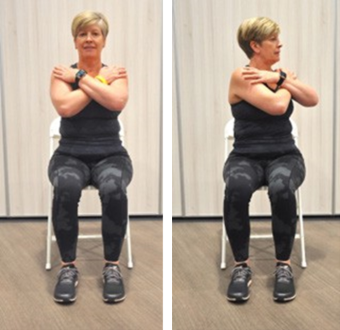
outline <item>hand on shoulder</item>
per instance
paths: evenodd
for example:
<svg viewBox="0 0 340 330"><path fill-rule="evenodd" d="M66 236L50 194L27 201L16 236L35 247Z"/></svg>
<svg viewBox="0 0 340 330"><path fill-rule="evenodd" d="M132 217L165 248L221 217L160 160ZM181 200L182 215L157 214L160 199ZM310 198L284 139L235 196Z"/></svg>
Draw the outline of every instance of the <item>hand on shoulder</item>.
<svg viewBox="0 0 340 330"><path fill-rule="evenodd" d="M269 70L261 70L256 68L250 67L244 67L246 68L242 68L241 74L244 80L249 80L252 85L261 83L272 84L276 84L280 78L280 72L277 70L273 71Z"/></svg>
<svg viewBox="0 0 340 330"><path fill-rule="evenodd" d="M53 68L52 72L52 76L67 83L74 83L75 81L75 77L78 70L74 68L64 65L57 65Z"/></svg>
<svg viewBox="0 0 340 330"><path fill-rule="evenodd" d="M99 73L99 75L103 76L105 78L109 85L116 80L121 79L126 79L127 77L127 72L125 68L121 66L112 65L110 66L106 66L102 67Z"/></svg>

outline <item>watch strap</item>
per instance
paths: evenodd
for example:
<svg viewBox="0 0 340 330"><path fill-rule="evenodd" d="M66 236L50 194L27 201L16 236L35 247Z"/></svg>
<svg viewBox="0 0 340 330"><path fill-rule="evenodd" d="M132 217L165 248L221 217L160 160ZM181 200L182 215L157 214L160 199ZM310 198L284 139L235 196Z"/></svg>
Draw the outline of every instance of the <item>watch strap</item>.
<svg viewBox="0 0 340 330"><path fill-rule="evenodd" d="M281 87L285 80L287 76L287 75L284 71L280 71L280 78L278 82L277 81L277 86L275 90L276 91Z"/></svg>
<svg viewBox="0 0 340 330"><path fill-rule="evenodd" d="M85 70L81 69L79 70L78 71L75 76L75 82L78 86L80 79L81 81L81 77L82 78L88 73Z"/></svg>

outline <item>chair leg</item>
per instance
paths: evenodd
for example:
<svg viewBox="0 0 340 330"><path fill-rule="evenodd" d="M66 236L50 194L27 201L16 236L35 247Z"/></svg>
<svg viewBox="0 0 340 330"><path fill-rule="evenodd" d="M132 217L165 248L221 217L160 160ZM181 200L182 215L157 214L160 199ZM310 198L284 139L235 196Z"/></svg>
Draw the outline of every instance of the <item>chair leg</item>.
<svg viewBox="0 0 340 330"><path fill-rule="evenodd" d="M300 189L298 189L297 192L298 207L299 223L300 233L301 253L301 266L302 268L306 268L307 266L306 256L305 247L304 224L303 221L302 202L301 198Z"/></svg>
<svg viewBox="0 0 340 330"><path fill-rule="evenodd" d="M46 262L45 269L47 270L51 270L51 255L52 235L52 189L53 189L51 186L49 194L49 205L47 223L47 230L46 249Z"/></svg>
<svg viewBox="0 0 340 330"><path fill-rule="evenodd" d="M126 236L127 250L128 264L128 268L131 269L133 268L132 252L131 245L130 226L129 215L128 217L127 222Z"/></svg>
<svg viewBox="0 0 340 330"><path fill-rule="evenodd" d="M226 269L226 232L224 222L222 217L222 229L221 246L221 269Z"/></svg>

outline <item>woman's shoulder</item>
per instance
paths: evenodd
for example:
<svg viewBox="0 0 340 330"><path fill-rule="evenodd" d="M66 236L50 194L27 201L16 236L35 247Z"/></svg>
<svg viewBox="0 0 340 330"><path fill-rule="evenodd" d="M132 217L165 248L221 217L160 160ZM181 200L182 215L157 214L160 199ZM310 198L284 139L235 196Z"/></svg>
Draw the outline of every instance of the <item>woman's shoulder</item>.
<svg viewBox="0 0 340 330"><path fill-rule="evenodd" d="M229 95L228 100L230 104L235 104L243 100L240 98L239 94L238 96L240 88L244 88L241 86L243 85L245 81L242 76L243 69L242 67L238 67L232 72L230 80L229 91Z"/></svg>
<svg viewBox="0 0 340 330"><path fill-rule="evenodd" d="M243 80L242 77L242 72L244 71L244 67L239 67L235 69L234 70L231 75L231 79Z"/></svg>

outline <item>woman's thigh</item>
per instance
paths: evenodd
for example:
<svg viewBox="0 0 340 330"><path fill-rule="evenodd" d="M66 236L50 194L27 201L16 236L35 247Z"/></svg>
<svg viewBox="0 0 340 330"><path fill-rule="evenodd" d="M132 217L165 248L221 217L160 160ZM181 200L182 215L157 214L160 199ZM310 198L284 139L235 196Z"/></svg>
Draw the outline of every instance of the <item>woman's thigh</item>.
<svg viewBox="0 0 340 330"><path fill-rule="evenodd" d="M227 160L224 167L223 174L224 180L226 184L226 190L233 191L242 189L246 189L250 193L252 193L262 186L264 181L264 172L260 162L256 160L247 157L235 155L231 155Z"/></svg>
<svg viewBox="0 0 340 330"><path fill-rule="evenodd" d="M90 171L88 167L85 163L78 159L71 156L64 155L56 153L52 157L50 161L48 169L48 173L50 181L55 188L62 188L59 186L77 186L78 189L82 189L88 185L90 180Z"/></svg>
<svg viewBox="0 0 340 330"><path fill-rule="evenodd" d="M111 156L104 159L98 163L92 168L91 173L91 182L94 186L100 190L104 190L109 189L109 190L116 189L126 192L126 188L131 181L133 174L133 170L131 161L129 157L125 156Z"/></svg>
<svg viewBox="0 0 340 330"><path fill-rule="evenodd" d="M300 155L286 155L278 158L270 162L266 168L265 174L267 183L270 191L272 188L280 190L280 188L284 189L288 189L294 193L303 182L305 177L305 166L303 157Z"/></svg>

